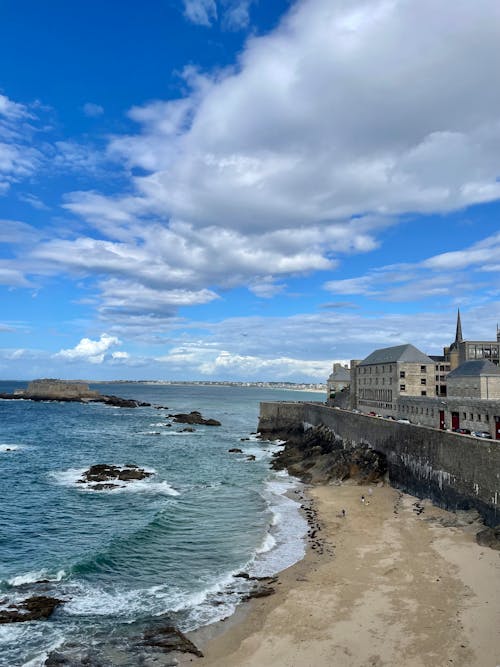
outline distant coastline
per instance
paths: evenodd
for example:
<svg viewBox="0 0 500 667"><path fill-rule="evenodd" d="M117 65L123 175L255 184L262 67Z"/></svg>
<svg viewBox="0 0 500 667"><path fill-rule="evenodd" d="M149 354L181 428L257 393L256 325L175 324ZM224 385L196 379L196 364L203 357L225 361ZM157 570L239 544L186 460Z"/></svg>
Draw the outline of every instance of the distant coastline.
<svg viewBox="0 0 500 667"><path fill-rule="evenodd" d="M206 386L228 386L265 388L298 391L309 391L321 393L326 392L326 383L302 383L271 381L268 382L264 381L248 382L240 381L207 381L155 380L84 380L90 384L133 384L156 385Z"/></svg>

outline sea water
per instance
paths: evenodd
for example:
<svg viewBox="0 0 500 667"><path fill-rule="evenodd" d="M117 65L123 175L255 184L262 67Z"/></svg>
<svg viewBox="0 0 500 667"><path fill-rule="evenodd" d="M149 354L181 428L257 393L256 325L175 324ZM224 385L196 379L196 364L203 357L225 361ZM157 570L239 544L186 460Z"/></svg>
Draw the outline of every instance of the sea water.
<svg viewBox="0 0 500 667"><path fill-rule="evenodd" d="M0 400L0 601L3 606L42 593L65 600L48 621L0 625L0 666L42 665L50 651L70 645L92 646L96 656L103 658L109 645L132 646L152 621L163 620L189 631L230 615L248 590L249 582L232 576L241 571L258 576L272 575L303 557L306 527L293 493L298 481L270 469L271 456L281 446L255 437L260 400L321 400L322 395L240 386L164 385L132 384L92 385L104 393L150 402L153 406L131 409L92 404ZM137 465L153 473L148 479L126 483L123 488L94 491L77 481L90 464ZM222 423L221 427L196 425L191 433L167 417L169 413L197 411ZM15 390L22 385L1 382L0 392ZM243 450L242 454L227 452L236 447Z"/></svg>

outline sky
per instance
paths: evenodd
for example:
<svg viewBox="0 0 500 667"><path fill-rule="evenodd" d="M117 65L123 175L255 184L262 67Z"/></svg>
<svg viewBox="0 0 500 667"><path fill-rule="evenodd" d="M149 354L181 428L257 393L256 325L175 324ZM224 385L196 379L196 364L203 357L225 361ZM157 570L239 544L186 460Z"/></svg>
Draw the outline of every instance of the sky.
<svg viewBox="0 0 500 667"><path fill-rule="evenodd" d="M457 308L461 309L464 338L494 340L500 315L500 2L494 0L198 0L72 0L0 0L0 379L54 378L324 382L334 362L361 359L377 348L410 342L428 354L439 354L454 338Z"/></svg>

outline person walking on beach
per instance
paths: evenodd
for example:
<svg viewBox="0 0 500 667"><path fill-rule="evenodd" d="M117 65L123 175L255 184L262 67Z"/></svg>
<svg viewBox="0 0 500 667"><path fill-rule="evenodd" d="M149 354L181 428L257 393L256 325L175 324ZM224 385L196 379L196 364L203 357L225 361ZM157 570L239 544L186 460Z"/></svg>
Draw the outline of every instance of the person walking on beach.
<svg viewBox="0 0 500 667"><path fill-rule="evenodd" d="M364 505L365 501L365 497L363 494L361 497L361 501Z"/></svg>

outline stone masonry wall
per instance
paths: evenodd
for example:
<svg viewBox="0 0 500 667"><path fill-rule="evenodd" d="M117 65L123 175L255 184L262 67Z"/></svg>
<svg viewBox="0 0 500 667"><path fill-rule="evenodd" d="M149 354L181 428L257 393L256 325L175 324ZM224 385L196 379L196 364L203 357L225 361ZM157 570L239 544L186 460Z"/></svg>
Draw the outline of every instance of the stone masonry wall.
<svg viewBox="0 0 500 667"><path fill-rule="evenodd" d="M94 398L99 396L99 391L90 390L88 384L80 381L67 381L55 379L41 379L30 382L24 394L28 397L61 398Z"/></svg>
<svg viewBox="0 0 500 667"><path fill-rule="evenodd" d="M261 403L259 425L259 432L280 434L283 438L301 428L323 425L329 428L346 443L358 444L367 443L374 449L385 454L388 462L391 485L420 497L427 497L446 509L478 509L488 526L500 523L500 442L482 440L426 427L400 423L329 407L318 403Z"/></svg>

